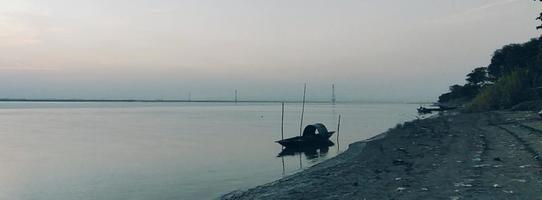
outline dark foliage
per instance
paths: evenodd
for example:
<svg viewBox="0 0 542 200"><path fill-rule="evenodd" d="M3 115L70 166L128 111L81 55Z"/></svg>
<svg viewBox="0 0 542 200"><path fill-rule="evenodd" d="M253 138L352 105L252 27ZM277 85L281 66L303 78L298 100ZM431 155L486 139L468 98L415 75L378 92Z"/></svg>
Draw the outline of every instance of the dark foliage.
<svg viewBox="0 0 542 200"><path fill-rule="evenodd" d="M467 74L467 80L466 78L467 84L469 84L475 86L479 88L480 88L487 84L489 81L487 69L486 67L478 67L480 68L475 68L471 73Z"/></svg>
<svg viewBox="0 0 542 200"><path fill-rule="evenodd" d="M463 86L460 85L456 85L450 86L450 92L443 94L439 97L439 102L447 102L454 99L461 99L459 98L471 99L475 97L478 93L480 88L477 86L471 84L467 84Z"/></svg>
<svg viewBox="0 0 542 200"><path fill-rule="evenodd" d="M522 101L539 99L540 97L538 88L542 87L542 38L536 38L522 44L513 44L507 45L495 52L488 67L475 68L467 76L465 85L455 85L450 87L450 92L444 94L439 97L439 102L446 102L455 99L471 99L477 96L476 103L479 107L492 109L497 108L501 108L513 105ZM485 103L492 104L488 106L483 105ZM508 90L521 90L519 91L506 91ZM509 99L505 101L502 99Z"/></svg>
<svg viewBox="0 0 542 200"><path fill-rule="evenodd" d="M539 37L522 44L510 44L494 52L491 62L487 67L477 68L467 75L467 82L464 86L458 85L454 85L450 87L450 92L443 94L439 97L439 102L445 102L457 99L473 99L470 105L470 110L486 110L507 108L524 101L538 100L542 99L542 37ZM542 12L536 20L542 21ZM542 30L542 24L536 28ZM541 2L542 0L534 0Z"/></svg>
<svg viewBox="0 0 542 200"><path fill-rule="evenodd" d="M475 68L472 72L468 74L466 79L467 83L464 85L453 85L449 87L450 92L443 94L439 97L439 102L446 102L455 99L471 99L475 97L479 93L480 89L487 85L489 83L489 79L487 74L487 68L483 67L478 67L480 68Z"/></svg>
<svg viewBox="0 0 542 200"><path fill-rule="evenodd" d="M540 74L541 70L541 61L540 56L541 42L542 42L541 38L535 38L528 42L523 44L513 44L507 45L500 49L495 52L491 60L491 64L487 68L488 73L489 77L493 82L504 76L514 71L519 70L526 70L530 71L531 75Z"/></svg>

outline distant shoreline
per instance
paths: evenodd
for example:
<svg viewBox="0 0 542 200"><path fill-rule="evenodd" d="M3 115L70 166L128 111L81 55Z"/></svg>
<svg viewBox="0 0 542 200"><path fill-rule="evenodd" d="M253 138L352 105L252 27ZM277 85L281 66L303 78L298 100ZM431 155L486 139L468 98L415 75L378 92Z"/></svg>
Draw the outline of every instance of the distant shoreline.
<svg viewBox="0 0 542 200"><path fill-rule="evenodd" d="M198 103L252 103L279 103L282 101L243 101L221 100L155 100L133 99L0 99L0 102L131 102L154 103L189 103L193 102Z"/></svg>
<svg viewBox="0 0 542 200"><path fill-rule="evenodd" d="M37 99L15 98L1 98L0 102L109 102L113 103L117 102L150 103L279 103L283 102L288 103L301 103L301 101L295 101L287 100L283 101L275 100L240 100L236 101L232 100L190 100L168 99L157 99L153 100L147 99L44 99ZM376 104L383 103L388 104L430 104L433 102L411 102L389 101L340 101L336 103L339 104L359 103ZM307 103L320 103L324 104L326 103L331 104L331 101L307 101Z"/></svg>

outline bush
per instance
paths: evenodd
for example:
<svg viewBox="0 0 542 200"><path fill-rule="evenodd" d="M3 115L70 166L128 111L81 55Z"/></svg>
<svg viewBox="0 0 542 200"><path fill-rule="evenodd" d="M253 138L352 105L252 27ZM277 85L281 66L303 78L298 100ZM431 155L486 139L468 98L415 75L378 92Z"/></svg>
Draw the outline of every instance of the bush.
<svg viewBox="0 0 542 200"><path fill-rule="evenodd" d="M478 94L480 87L476 85L471 84L467 84L463 86L459 85L456 85L450 86L450 92L443 94L439 97L439 101L440 103L444 103L457 99L469 99L469 100L473 98Z"/></svg>
<svg viewBox="0 0 542 200"><path fill-rule="evenodd" d="M501 78L494 84L486 87L477 95L468 107L468 111L486 111L491 110L508 108L530 97L522 91L526 91L526 85L524 82L525 72L515 71Z"/></svg>

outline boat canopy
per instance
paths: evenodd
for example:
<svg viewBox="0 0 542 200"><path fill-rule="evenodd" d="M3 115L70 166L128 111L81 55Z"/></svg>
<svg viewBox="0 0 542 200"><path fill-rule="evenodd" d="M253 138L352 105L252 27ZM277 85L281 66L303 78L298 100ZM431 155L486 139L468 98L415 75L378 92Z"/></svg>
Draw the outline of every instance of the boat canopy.
<svg viewBox="0 0 542 200"><path fill-rule="evenodd" d="M316 135L316 131L318 131L318 134L328 134L329 132L325 126L323 124L319 123L317 123L310 125L306 126L303 132L303 136L314 136Z"/></svg>

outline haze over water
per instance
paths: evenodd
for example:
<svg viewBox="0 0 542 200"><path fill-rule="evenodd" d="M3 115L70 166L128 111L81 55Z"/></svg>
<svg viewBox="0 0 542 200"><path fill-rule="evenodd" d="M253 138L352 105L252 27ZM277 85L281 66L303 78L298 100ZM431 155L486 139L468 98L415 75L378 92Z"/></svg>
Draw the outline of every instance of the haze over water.
<svg viewBox="0 0 542 200"><path fill-rule="evenodd" d="M251 187L278 179L283 176L282 160L276 156L282 148L273 141L280 139L280 104L227 103L5 103L0 103L0 174L0 199L28 200L153 199L210 199L236 189ZM304 123L324 122L332 131L336 129L337 114L342 114L339 151L335 145L326 153L310 160L306 155L285 157L284 174L288 175L332 157L345 150L350 143L371 137L386 130L398 123L414 119L416 104L339 104L334 106L327 104L307 104ZM299 132L300 104L286 104L285 137L296 136ZM331 139L336 142L335 135Z"/></svg>
<svg viewBox="0 0 542 200"><path fill-rule="evenodd" d="M331 83L336 83L340 100L389 101L431 101L447 90L449 85L463 83L464 75L475 67L486 66L492 53L504 44L523 42L538 35L536 19L540 5L533 1L521 0L463 0L445 1L423 0L408 1L352 0L331 1L327 0L185 0L181 1L163 0L0 0L0 97L27 98L144 99L185 99L190 91L194 99L233 99L233 89L239 89L241 100L299 100L302 83L309 82L309 95L312 100L328 100Z"/></svg>

